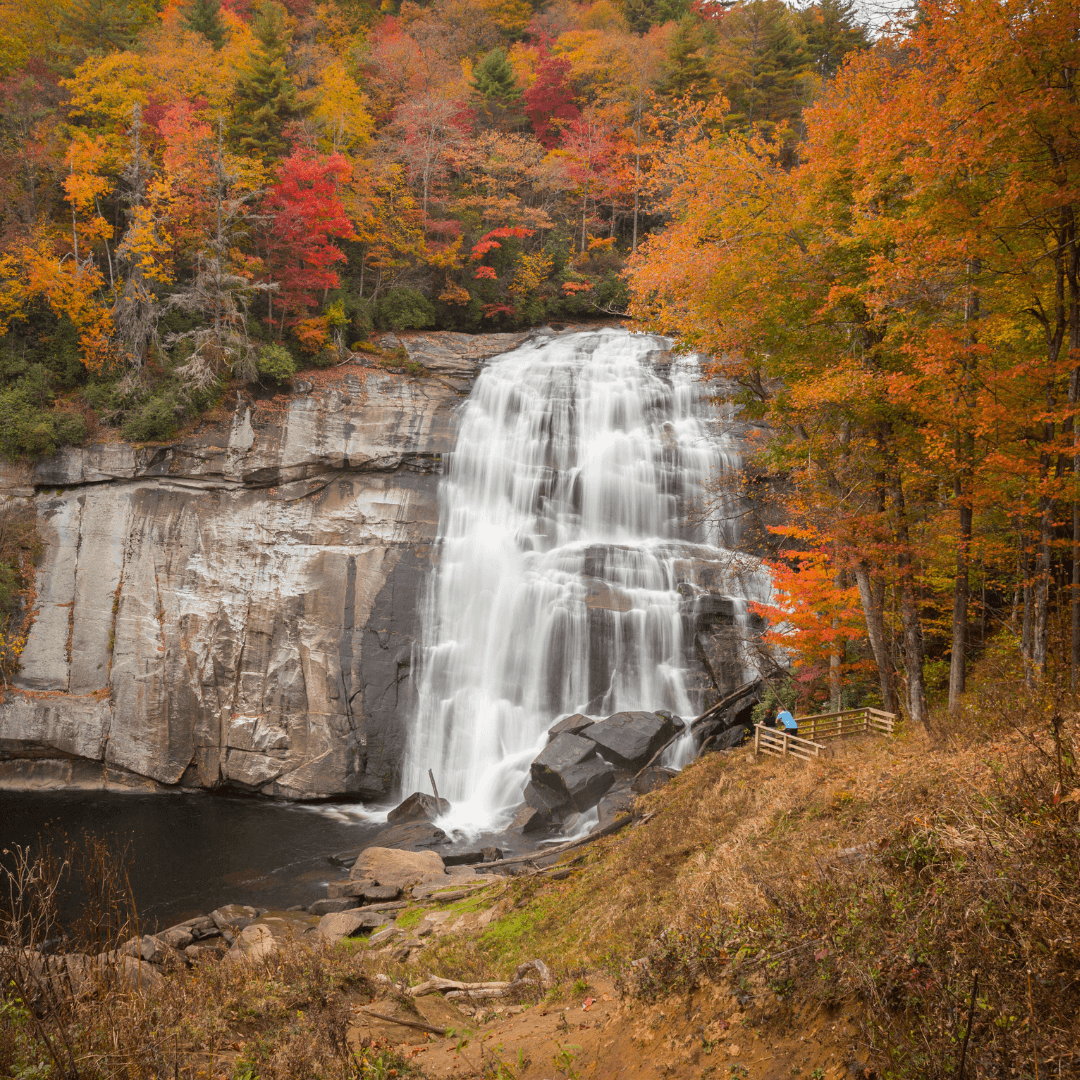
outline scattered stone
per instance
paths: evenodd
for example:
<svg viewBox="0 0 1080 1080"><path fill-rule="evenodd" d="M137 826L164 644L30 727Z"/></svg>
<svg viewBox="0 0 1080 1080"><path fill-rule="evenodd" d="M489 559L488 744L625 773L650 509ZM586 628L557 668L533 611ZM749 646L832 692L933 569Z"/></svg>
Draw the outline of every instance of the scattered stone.
<svg viewBox="0 0 1080 1080"><path fill-rule="evenodd" d="M525 833L537 832L546 829L550 819L545 817L541 812L534 807L527 804L518 810L507 829L515 829Z"/></svg>
<svg viewBox="0 0 1080 1080"><path fill-rule="evenodd" d="M371 844L383 848L394 848L414 851L438 846L449 842L445 832L429 822L407 822L389 826L377 834Z"/></svg>
<svg viewBox="0 0 1080 1080"><path fill-rule="evenodd" d="M194 936L188 928L181 926L174 926L160 932L157 936L170 947L176 949L181 950L192 944L194 940Z"/></svg>
<svg viewBox="0 0 1080 1080"><path fill-rule="evenodd" d="M140 938L131 939L119 949L121 955L141 960L147 963L162 964L170 955L169 947L162 939L154 935L145 935Z"/></svg>
<svg viewBox="0 0 1080 1080"><path fill-rule="evenodd" d="M388 916L375 912L349 911L324 915L320 920L317 929L318 936L331 944L347 937L356 936L364 932L387 924L390 920Z"/></svg>
<svg viewBox="0 0 1080 1080"><path fill-rule="evenodd" d="M418 884L431 875L445 874L443 859L432 851L406 851L377 847L371 847L362 852L350 872L350 880L370 881L374 884L400 890L409 885ZM365 897L369 891L365 885Z"/></svg>
<svg viewBox="0 0 1080 1080"><path fill-rule="evenodd" d="M541 753L531 764L531 776L534 783L548 788L560 794L569 795L562 778L563 772L567 769L580 764L595 756L596 748L594 742L569 734L559 734Z"/></svg>
<svg viewBox="0 0 1080 1080"><path fill-rule="evenodd" d="M314 901L305 909L309 914L321 916L333 913L337 913L355 908L360 906L360 900L353 897L345 897L337 899L322 899Z"/></svg>
<svg viewBox="0 0 1080 1080"><path fill-rule="evenodd" d="M357 851L339 853L328 856L328 860L333 864L348 868L354 864L358 854Z"/></svg>
<svg viewBox="0 0 1080 1080"><path fill-rule="evenodd" d="M450 810L450 803L444 799L437 799L432 795L421 792L414 792L387 814L387 822L392 825L418 821L431 821Z"/></svg>
<svg viewBox="0 0 1080 1080"><path fill-rule="evenodd" d="M303 935L311 927L310 923L295 917L289 918L278 916L262 916L245 926L237 933L230 949L224 958L224 962L234 963L240 960L257 961L277 953L283 945Z"/></svg>
<svg viewBox="0 0 1080 1080"><path fill-rule="evenodd" d="M576 810L582 812L595 806L603 795L614 783L615 773L610 765L598 758L594 758L564 769L560 775L572 803Z"/></svg>
<svg viewBox="0 0 1080 1080"><path fill-rule="evenodd" d="M487 863L499 861L503 856L502 850L494 846L490 846L482 849L483 862Z"/></svg>
<svg viewBox="0 0 1080 1080"><path fill-rule="evenodd" d="M595 723L590 717L577 713L562 719L551 728L548 733L548 740L549 744L557 737L562 734L578 735L581 731Z"/></svg>
<svg viewBox="0 0 1080 1080"><path fill-rule="evenodd" d="M402 928L392 925L382 927L372 934L369 939L369 945L372 947L383 945L389 941L403 934Z"/></svg>
<svg viewBox="0 0 1080 1080"><path fill-rule="evenodd" d="M619 767L634 771L641 769L674 733L674 726L670 719L654 713L637 711L617 713L608 718L585 729L581 736L582 741L590 741L598 747L603 757Z"/></svg>
<svg viewBox="0 0 1080 1080"><path fill-rule="evenodd" d="M362 878L358 880L348 880L327 883L327 899L334 899L353 898L360 902L373 903L394 900L400 895L401 889L396 886L388 886L378 885L372 880Z"/></svg>
<svg viewBox="0 0 1080 1080"><path fill-rule="evenodd" d="M286 912L306 912L306 905L298 904L286 908Z"/></svg>
<svg viewBox="0 0 1080 1080"><path fill-rule="evenodd" d="M672 770L658 766L650 766L632 781L631 790L638 794L645 794L658 789L668 783L676 773Z"/></svg>
<svg viewBox="0 0 1080 1080"><path fill-rule="evenodd" d="M210 913L210 918L219 931L230 929L236 931L242 930L262 914L259 909L250 906L237 904L231 904L222 906Z"/></svg>

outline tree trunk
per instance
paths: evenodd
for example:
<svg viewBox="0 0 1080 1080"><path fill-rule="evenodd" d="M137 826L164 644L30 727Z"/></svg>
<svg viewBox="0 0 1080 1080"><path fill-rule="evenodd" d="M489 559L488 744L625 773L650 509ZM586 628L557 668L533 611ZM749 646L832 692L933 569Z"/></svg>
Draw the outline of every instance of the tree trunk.
<svg viewBox="0 0 1080 1080"><path fill-rule="evenodd" d="M884 584L878 583L876 588L865 565L858 565L854 571L866 622L871 647L878 670L884 711L894 713L898 712L892 661L888 648L884 624Z"/></svg>
<svg viewBox="0 0 1080 1080"><path fill-rule="evenodd" d="M924 648L910 547L910 539L906 517L906 508L900 477L896 476L891 492L896 518L897 544L897 564L900 593L901 620L904 634L904 661L907 680L907 705L912 721L923 725L928 734L932 734L927 707L923 672Z"/></svg>
<svg viewBox="0 0 1080 1080"><path fill-rule="evenodd" d="M1035 609L1032 657L1035 676L1038 681L1042 680L1046 669L1048 645L1051 560L1053 500L1044 497L1041 501L1040 528L1036 569L1034 605Z"/></svg>
<svg viewBox="0 0 1080 1080"><path fill-rule="evenodd" d="M959 509L960 534L957 550L952 629L952 646L949 689L949 712L957 712L965 688L968 610L970 592L969 581L969 558L972 529L972 508L962 504ZM958 479L957 486L959 496L960 483Z"/></svg>

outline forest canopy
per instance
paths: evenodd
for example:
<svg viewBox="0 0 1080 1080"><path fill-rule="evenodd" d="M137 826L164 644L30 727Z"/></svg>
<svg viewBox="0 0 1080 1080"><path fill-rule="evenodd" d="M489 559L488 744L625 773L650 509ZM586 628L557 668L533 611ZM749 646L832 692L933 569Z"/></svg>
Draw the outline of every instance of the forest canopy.
<svg viewBox="0 0 1080 1080"><path fill-rule="evenodd" d="M1080 85L1080 10L1071 0L944 0L927 4L867 49L850 52L839 73L800 116L803 129L794 164L789 142L764 124L733 131L730 118L743 115L733 93L686 112L686 123L657 157L669 185L660 208L671 224L649 236L630 268L633 313L715 358L711 371L733 381L744 410L767 421L770 439L757 456L759 473L776 492L786 523L777 529L776 601L762 609L775 626L771 636L802 659L794 696L841 705L842 683L877 669L880 702L926 720L928 684L959 707L968 657L983 645L1020 660L1028 684L1059 677L1080 686Z"/></svg>
<svg viewBox="0 0 1080 1080"><path fill-rule="evenodd" d="M826 0L798 9L776 0L696 3L685 0L554 0L435 0L431 3L339 0L2 0L0 20L0 407L10 419L0 449L9 456L42 454L85 436L87 424L112 424L133 441L162 439L219 397L230 380L283 379L297 369L331 364L375 330L445 328L473 331L518 328L561 317L625 311L628 298L623 266L645 236L665 225L668 173L655 165L683 136L690 106L726 95L722 131L757 131L774 140L790 165L802 137L801 116L848 55L869 44L849 2Z"/></svg>

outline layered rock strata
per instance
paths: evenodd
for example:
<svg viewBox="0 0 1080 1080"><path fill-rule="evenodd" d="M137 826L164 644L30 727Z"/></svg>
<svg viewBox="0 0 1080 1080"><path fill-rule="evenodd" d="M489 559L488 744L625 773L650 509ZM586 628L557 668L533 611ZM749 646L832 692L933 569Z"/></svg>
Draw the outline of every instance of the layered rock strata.
<svg viewBox="0 0 1080 1080"><path fill-rule="evenodd" d="M110 441L66 450L31 467L7 469L6 498L32 498L45 550L36 575L33 621L15 685L0 704L0 786L186 789L228 787L296 800L351 795L378 800L392 793L403 748L418 595L438 523L436 488L441 459L453 446L454 413L484 359L515 347L525 334L461 335L413 335L400 343L427 374L408 377L355 361L292 383L291 393L238 395L231 409L173 444L140 446Z"/></svg>

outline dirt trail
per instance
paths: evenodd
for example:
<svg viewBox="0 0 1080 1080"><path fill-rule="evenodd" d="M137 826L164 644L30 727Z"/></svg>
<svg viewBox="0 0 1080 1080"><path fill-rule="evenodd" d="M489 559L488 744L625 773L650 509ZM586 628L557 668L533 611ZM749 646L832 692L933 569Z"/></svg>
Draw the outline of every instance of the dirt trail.
<svg viewBox="0 0 1080 1080"><path fill-rule="evenodd" d="M455 1080L484 1076L512 1080L641 1080L656 1077L684 1080L725 1077L752 1080L789 1080L794 1076L826 1080L862 1075L856 1044L857 1026L844 1008L831 1015L820 1010L791 1009L777 1004L744 1012L728 991L707 984L690 998L674 998L653 1006L621 998L609 979L591 975L587 993L570 1003L495 1008L474 1020L437 995L417 999L418 1017L390 998L370 1007L379 1012L455 1029L455 1038L441 1038L371 1018L358 1008L350 1037L357 1044L394 1048L414 1062L428 1077Z"/></svg>

